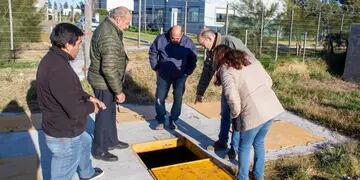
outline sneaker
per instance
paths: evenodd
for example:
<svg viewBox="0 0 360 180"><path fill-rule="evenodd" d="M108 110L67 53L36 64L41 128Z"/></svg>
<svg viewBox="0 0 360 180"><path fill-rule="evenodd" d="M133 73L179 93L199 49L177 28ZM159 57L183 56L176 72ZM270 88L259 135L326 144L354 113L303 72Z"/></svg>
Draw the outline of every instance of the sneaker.
<svg viewBox="0 0 360 180"><path fill-rule="evenodd" d="M117 161L118 159L118 157L117 156L106 151L107 152L102 153L98 155L93 154L95 155L92 156L96 159L106 161Z"/></svg>
<svg viewBox="0 0 360 180"><path fill-rule="evenodd" d="M225 144L221 142L218 140L219 141L215 141L213 145L211 145L207 146L207 150L210 151L226 150L227 148L227 144Z"/></svg>
<svg viewBox="0 0 360 180"><path fill-rule="evenodd" d="M163 130L164 128L164 123L158 123L155 128L155 130Z"/></svg>
<svg viewBox="0 0 360 180"><path fill-rule="evenodd" d="M177 128L177 126L175 122L174 121L170 121L169 124L169 128L173 130Z"/></svg>
<svg viewBox="0 0 360 180"><path fill-rule="evenodd" d="M94 169L95 171L93 175L89 178L80 178L80 180L94 180L102 176L103 176L104 173L102 169L95 167Z"/></svg>
<svg viewBox="0 0 360 180"><path fill-rule="evenodd" d="M108 150L121 149L125 149L129 147L129 144L121 141L118 141L120 142L116 145L108 148Z"/></svg>

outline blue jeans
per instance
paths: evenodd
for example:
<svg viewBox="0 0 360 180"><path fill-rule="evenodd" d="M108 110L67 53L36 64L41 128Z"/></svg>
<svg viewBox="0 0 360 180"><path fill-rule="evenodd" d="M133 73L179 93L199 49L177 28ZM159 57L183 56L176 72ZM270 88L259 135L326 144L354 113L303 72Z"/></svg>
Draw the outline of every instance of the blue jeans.
<svg viewBox="0 0 360 180"><path fill-rule="evenodd" d="M220 131L218 137L220 142L224 144L227 144L229 137L229 133L231 121L230 116L230 108L226 100L226 98L222 93L221 98L221 114L220 127ZM234 127L233 130L230 146L236 151L238 150L240 133L239 131L235 131Z"/></svg>
<svg viewBox="0 0 360 180"><path fill-rule="evenodd" d="M82 134L73 138L56 138L45 134L46 143L51 152L51 180L70 180L76 177L76 172L78 172L80 178L88 178L92 176L95 172L90 159L91 147L92 140L90 135L86 132L83 132Z"/></svg>
<svg viewBox="0 0 360 180"><path fill-rule="evenodd" d="M264 180L264 171L265 155L264 140L267 133L272 123L272 120L270 120L265 123L260 125L257 127L240 133L239 150L239 172L237 176L237 180L247 180L249 176L250 153L250 150L253 145L254 148L254 156L253 173L254 177L258 180Z"/></svg>
<svg viewBox="0 0 360 180"><path fill-rule="evenodd" d="M156 100L155 104L156 114L156 118L159 124L160 123L164 123L165 119L166 112L165 105L165 100L168 94L171 84L173 87L173 100L174 98L173 104L171 110L171 116L169 117L169 121L177 121L181 113L182 99L185 89L185 85L187 77L185 75L176 79L172 80L168 80L163 78L158 75L157 77Z"/></svg>

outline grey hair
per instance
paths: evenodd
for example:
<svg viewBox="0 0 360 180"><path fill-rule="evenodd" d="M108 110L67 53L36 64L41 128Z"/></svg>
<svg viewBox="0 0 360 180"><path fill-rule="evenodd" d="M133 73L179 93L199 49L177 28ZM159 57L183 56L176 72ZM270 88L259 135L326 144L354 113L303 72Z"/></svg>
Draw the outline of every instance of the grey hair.
<svg viewBox="0 0 360 180"><path fill-rule="evenodd" d="M120 6L111 10L109 16L112 18L119 17L120 19L124 19L128 16L131 15L131 14L128 8L127 8L123 6Z"/></svg>
<svg viewBox="0 0 360 180"><path fill-rule="evenodd" d="M204 38L210 38L210 37L215 35L215 31L211 30L213 29L206 28L204 29L199 33L198 38L201 38L199 37Z"/></svg>

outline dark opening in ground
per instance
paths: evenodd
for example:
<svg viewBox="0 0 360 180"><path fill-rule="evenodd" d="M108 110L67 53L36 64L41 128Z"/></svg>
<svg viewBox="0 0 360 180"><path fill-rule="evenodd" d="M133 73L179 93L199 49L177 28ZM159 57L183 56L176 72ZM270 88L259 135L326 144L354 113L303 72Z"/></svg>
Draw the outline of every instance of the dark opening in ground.
<svg viewBox="0 0 360 180"><path fill-rule="evenodd" d="M184 146L178 146L180 147L166 149L147 152L138 154L147 167L149 169L157 167L165 166L170 165L187 162L202 159L197 156L190 150L188 149Z"/></svg>

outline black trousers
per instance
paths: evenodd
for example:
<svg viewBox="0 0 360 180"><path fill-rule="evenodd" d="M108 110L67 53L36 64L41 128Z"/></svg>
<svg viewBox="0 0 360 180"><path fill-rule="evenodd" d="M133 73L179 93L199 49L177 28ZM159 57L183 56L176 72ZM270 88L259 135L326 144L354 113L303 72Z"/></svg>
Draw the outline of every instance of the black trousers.
<svg viewBox="0 0 360 180"><path fill-rule="evenodd" d="M93 154L98 155L107 151L108 151L108 147L114 146L118 144L119 142L117 135L116 120L116 97L111 91L107 90L102 90L94 89L95 97L99 99L101 101L106 105L106 109L104 110L100 110L97 115L96 113L95 120L94 140L93 145Z"/></svg>

